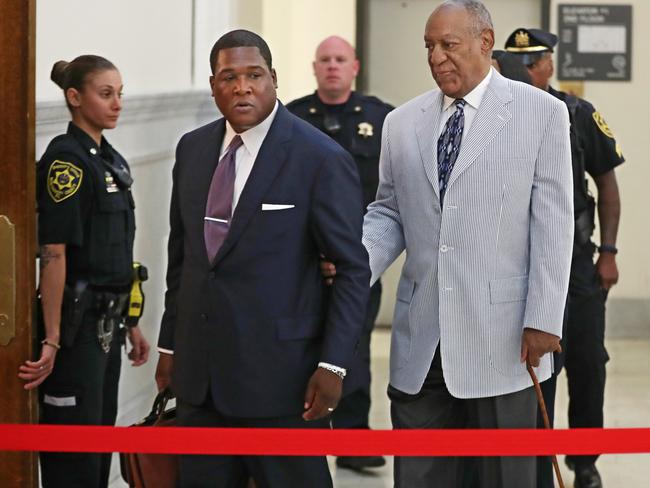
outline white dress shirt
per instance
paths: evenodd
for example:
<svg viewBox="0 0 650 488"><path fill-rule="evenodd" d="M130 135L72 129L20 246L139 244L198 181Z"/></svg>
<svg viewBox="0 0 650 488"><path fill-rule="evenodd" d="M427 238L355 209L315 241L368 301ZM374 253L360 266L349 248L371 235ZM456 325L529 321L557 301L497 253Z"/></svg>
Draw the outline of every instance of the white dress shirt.
<svg viewBox="0 0 650 488"><path fill-rule="evenodd" d="M466 103L464 109L464 121L463 138L465 137L472 123L492 77L493 67L490 67L488 73L484 78L473 90L463 97ZM456 112L456 107L454 103L456 99L449 97L446 94L443 99L441 122L438 133L438 137L442 134L447 120ZM462 138L461 143L462 146Z"/></svg>
<svg viewBox="0 0 650 488"><path fill-rule="evenodd" d="M242 192L250 174L260 149L266 137L277 112L278 104L277 99L275 105L271 113L264 120L254 127L247 130L241 133L237 134L228 121L226 121L226 131L223 140L220 153L220 160L224 155L230 143L235 136L240 134L243 144L238 149L235 156L235 168L236 173L233 196L232 208L233 214Z"/></svg>

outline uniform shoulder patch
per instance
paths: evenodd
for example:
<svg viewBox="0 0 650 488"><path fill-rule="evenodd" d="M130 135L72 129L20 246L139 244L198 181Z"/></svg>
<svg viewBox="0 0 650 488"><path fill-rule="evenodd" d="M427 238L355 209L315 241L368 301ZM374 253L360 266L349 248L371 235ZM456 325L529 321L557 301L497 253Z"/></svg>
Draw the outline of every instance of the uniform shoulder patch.
<svg viewBox="0 0 650 488"><path fill-rule="evenodd" d="M72 163L56 160L50 165L47 177L47 187L49 195L56 204L74 195L78 190L81 185L83 177L83 170Z"/></svg>
<svg viewBox="0 0 650 488"><path fill-rule="evenodd" d="M617 154L619 158L623 159L622 149L619 143L617 141L615 148Z"/></svg>
<svg viewBox="0 0 650 488"><path fill-rule="evenodd" d="M600 130L608 137L614 139L614 134L608 126L603 117L597 110L592 113L592 118Z"/></svg>

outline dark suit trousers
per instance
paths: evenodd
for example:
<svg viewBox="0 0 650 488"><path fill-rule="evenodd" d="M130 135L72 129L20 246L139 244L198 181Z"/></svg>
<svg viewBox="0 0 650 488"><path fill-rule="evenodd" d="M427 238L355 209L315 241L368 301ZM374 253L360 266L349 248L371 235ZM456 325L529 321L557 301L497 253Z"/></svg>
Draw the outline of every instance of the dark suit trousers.
<svg viewBox="0 0 650 488"><path fill-rule="evenodd" d="M551 456L539 456L537 459L537 488L555 488L554 473ZM549 379L540 384L551 427L554 425L554 410L558 371L556 370ZM542 415L538 408L537 429L545 429Z"/></svg>
<svg viewBox="0 0 650 488"><path fill-rule="evenodd" d="M300 457L296 456L221 456L187 455L180 457L180 478L179 487L184 488L247 488L249 477L254 480L257 488L286 488L293 487L332 488L332 482L325 456ZM188 427L263 428L328 428L329 419L310 422L305 422L300 416L276 418L238 418L226 417L218 413L210 402L198 407L179 401L177 408L178 425Z"/></svg>
<svg viewBox="0 0 650 488"><path fill-rule="evenodd" d="M496 428L534 428L536 423L536 397L532 387L519 392L494 397L474 399L457 399L450 394L444 381L439 353L437 349L432 364L421 391L413 396L388 386L388 394L391 400L391 416L394 429L413 428L421 429ZM535 484L536 463L534 457L486 457L478 458L456 457L395 457L394 477L396 488L533 488Z"/></svg>

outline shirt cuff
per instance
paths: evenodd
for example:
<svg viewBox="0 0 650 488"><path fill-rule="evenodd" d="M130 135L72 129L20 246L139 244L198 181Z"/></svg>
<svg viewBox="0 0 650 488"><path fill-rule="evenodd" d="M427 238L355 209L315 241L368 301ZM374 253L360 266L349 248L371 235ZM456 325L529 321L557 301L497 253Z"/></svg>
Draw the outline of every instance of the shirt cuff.
<svg viewBox="0 0 650 488"><path fill-rule="evenodd" d="M163 354L173 355L175 351L159 347L157 349L159 353L165 353Z"/></svg>
<svg viewBox="0 0 650 488"><path fill-rule="evenodd" d="M318 362L318 367L325 369L336 374L342 378L344 378L345 377L347 372L345 368L340 367L324 362Z"/></svg>

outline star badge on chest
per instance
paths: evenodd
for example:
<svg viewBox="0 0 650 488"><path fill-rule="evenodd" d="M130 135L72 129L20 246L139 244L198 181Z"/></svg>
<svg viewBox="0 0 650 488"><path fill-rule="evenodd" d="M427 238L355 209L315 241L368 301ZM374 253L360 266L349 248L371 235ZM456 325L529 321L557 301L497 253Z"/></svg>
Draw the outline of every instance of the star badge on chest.
<svg viewBox="0 0 650 488"><path fill-rule="evenodd" d="M374 134L374 129L373 125L368 122L361 122L358 126L358 134L363 137L365 138L372 137Z"/></svg>

